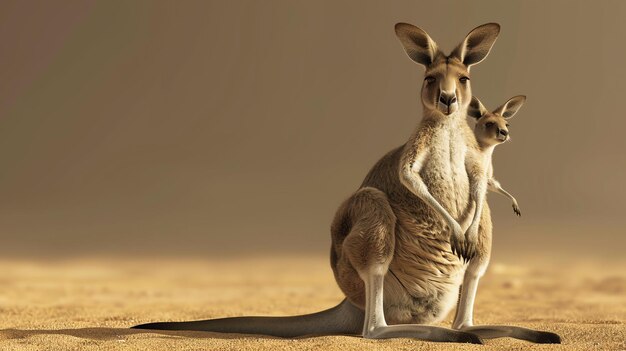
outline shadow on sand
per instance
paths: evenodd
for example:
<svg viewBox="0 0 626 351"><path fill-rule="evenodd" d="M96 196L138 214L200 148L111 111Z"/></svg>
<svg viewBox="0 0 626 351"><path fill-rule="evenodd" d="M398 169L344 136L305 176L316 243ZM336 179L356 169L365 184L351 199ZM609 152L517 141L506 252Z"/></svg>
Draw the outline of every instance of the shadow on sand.
<svg viewBox="0 0 626 351"><path fill-rule="evenodd" d="M125 336L143 334L160 334L162 338L195 338L200 339L204 338L225 339L239 339L243 338L266 339L281 339L275 337L259 335L250 335L236 334L218 333L195 331L178 331L150 330L121 328L79 328L75 329L6 329L0 330L0 340L15 339L23 339L40 335L64 335L93 340L119 340L124 338Z"/></svg>

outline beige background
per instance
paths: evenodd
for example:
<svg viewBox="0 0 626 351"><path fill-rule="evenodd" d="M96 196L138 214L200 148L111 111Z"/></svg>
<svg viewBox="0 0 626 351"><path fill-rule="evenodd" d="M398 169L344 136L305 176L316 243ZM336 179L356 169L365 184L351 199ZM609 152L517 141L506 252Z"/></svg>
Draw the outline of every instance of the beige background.
<svg viewBox="0 0 626 351"><path fill-rule="evenodd" d="M422 115L418 97L423 71L406 57L393 32L393 24L402 20L424 28L445 50L450 51L473 26L492 21L502 24L502 32L490 56L472 71L473 92L491 109L515 94L527 94L528 102L511 123L512 142L495 151L496 176L518 198L524 217L516 219L506 199L490 195L495 225L495 256L502 261L519 253L607 259L621 256L624 245L623 211L626 207L624 117L623 106L626 77L626 3L619 1L481 1L477 2L249 1L4 1L0 2L0 252L4 257L79 256L120 254L205 256L284 251L327 253L329 223L338 204L357 188L370 166L388 150L404 142Z"/></svg>

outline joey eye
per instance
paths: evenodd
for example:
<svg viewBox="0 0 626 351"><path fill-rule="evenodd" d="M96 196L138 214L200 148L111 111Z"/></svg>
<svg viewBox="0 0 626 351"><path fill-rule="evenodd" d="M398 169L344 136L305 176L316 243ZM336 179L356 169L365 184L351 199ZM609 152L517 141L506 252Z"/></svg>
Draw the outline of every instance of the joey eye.
<svg viewBox="0 0 626 351"><path fill-rule="evenodd" d="M431 76L427 76L426 78L425 76L425 81L430 84L431 83L435 82L436 78L435 80L435 77Z"/></svg>
<svg viewBox="0 0 626 351"><path fill-rule="evenodd" d="M464 84L468 82L471 79L467 78L469 77L463 76L459 78L459 81Z"/></svg>
<svg viewBox="0 0 626 351"><path fill-rule="evenodd" d="M484 125L488 128L492 127L495 123L493 122L488 122Z"/></svg>

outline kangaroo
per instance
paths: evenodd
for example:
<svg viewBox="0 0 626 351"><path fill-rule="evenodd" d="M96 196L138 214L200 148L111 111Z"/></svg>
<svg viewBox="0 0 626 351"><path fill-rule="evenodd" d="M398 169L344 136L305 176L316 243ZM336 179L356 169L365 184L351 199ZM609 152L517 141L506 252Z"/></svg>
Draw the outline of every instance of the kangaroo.
<svg viewBox="0 0 626 351"><path fill-rule="evenodd" d="M493 177L492 154L495 147L511 139L508 128L509 125L507 121L514 116L524 103L526 98L523 94L512 98L492 112L487 111L478 98L473 97L468 110L468 116L475 118L476 122L474 133L483 155L488 177L488 190L506 196L511 200L514 213L521 217L521 211L517 201L510 193L503 189L500 183Z"/></svg>
<svg viewBox="0 0 626 351"><path fill-rule="evenodd" d="M493 23L485 24L472 30L450 55L444 54L426 32L410 24L397 23L394 30L410 59L426 68L421 90L423 118L406 143L390 151L377 162L366 176L359 189L341 204L331 224L331 265L336 281L346 298L338 305L330 309L309 315L286 317L241 317L185 322L150 323L133 327L144 329L191 330L269 335L283 337L314 335L358 335L374 339L404 337L430 341L482 343L481 337L511 336L539 342L550 342L539 332L497 327L473 327L466 323L452 329L428 325L442 320L455 305L465 273L465 267L489 253L479 235L481 226L489 223L488 207L484 203L487 179L478 144L466 120L468 107L471 101L470 68L487 57L500 31L500 25ZM466 321L467 307L458 318Z"/></svg>

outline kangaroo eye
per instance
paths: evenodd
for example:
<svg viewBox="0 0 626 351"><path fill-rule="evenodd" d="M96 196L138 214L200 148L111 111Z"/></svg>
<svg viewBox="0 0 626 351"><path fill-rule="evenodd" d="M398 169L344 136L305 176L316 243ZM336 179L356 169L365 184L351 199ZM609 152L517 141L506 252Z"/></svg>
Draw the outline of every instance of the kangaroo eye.
<svg viewBox="0 0 626 351"><path fill-rule="evenodd" d="M463 76L459 78L459 81L464 84L471 79L467 78L469 77Z"/></svg>
<svg viewBox="0 0 626 351"><path fill-rule="evenodd" d="M488 128L494 125L494 122L488 122L484 125Z"/></svg>
<svg viewBox="0 0 626 351"><path fill-rule="evenodd" d="M431 83L435 82L436 78L435 80L435 77L431 76L427 76L426 78L425 76L425 81L430 84Z"/></svg>

